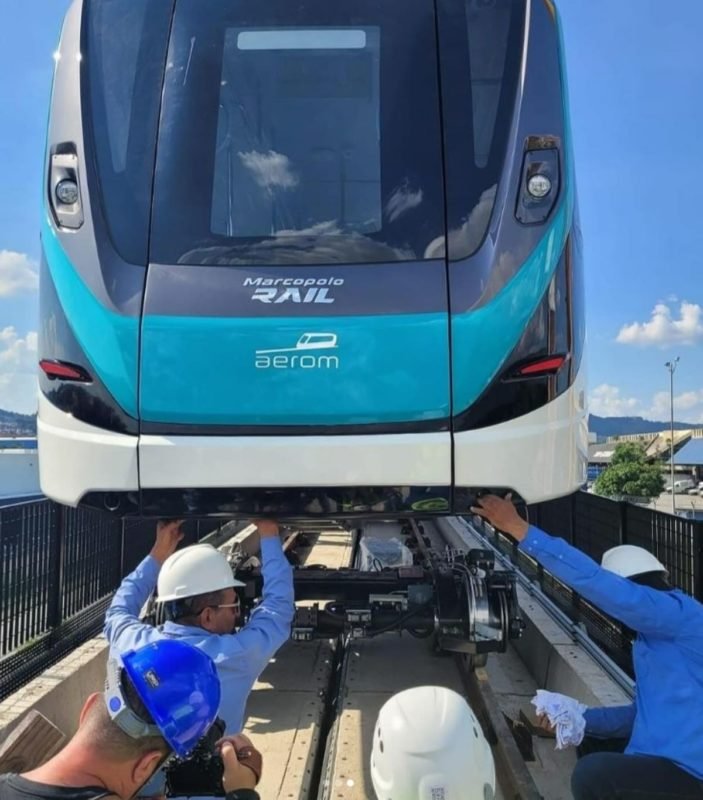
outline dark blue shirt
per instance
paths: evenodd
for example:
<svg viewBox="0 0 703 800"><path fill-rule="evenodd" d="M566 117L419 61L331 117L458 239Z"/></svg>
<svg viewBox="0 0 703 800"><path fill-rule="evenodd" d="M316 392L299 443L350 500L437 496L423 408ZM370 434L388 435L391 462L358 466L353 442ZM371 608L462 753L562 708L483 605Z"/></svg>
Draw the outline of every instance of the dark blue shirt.
<svg viewBox="0 0 703 800"><path fill-rule="evenodd" d="M590 709L585 713L587 734L596 736L630 738L625 753L662 757L670 760L699 779L703 779L703 605L680 590L663 591L640 585L603 568L589 557L566 542L532 526L520 546L523 551L538 561L551 573L604 612L624 623L638 634L633 647L636 693L634 703L628 706Z"/></svg>

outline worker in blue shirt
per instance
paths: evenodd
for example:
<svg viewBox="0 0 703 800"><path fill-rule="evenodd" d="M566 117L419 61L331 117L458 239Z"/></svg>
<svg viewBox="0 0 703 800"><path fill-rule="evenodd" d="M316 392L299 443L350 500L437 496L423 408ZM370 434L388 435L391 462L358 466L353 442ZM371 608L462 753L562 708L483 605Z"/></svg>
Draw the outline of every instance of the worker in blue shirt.
<svg viewBox="0 0 703 800"><path fill-rule="evenodd" d="M239 617L239 601L235 588L244 585L235 579L226 557L210 545L199 544L175 550L183 536L179 521L158 522L155 543L150 553L121 584L107 612L104 631L114 657L165 637L176 638L203 650L215 662L221 686L220 716L226 724L226 735L240 734L244 725L246 701L254 683L273 655L289 637L294 610L294 595L292 570L283 551L277 523L266 520L256 522L260 537L263 583L262 601L253 611L247 624L235 633ZM167 620L163 626L157 628L139 621L139 613L158 583L158 601L164 604ZM153 784L143 795L158 794L158 787Z"/></svg>
<svg viewBox="0 0 703 800"><path fill-rule="evenodd" d="M631 705L608 708L590 708L584 713L587 737L591 737L590 753L580 758L572 776L571 788L575 800L630 800L703 798L703 604L667 584L665 567L645 549L624 544L605 553L601 565L561 539L549 535L521 518L510 500L489 495L479 499L473 511L486 519L492 526L512 536L524 552L584 598L637 633L632 652L637 692ZM604 752L594 752L593 739L602 739ZM613 752L615 739L621 739L623 752Z"/></svg>

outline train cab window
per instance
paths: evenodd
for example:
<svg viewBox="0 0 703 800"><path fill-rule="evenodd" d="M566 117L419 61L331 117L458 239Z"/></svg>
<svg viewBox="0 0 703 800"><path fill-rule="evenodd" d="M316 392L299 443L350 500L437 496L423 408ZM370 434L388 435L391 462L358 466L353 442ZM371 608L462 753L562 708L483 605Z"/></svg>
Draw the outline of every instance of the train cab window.
<svg viewBox="0 0 703 800"><path fill-rule="evenodd" d="M98 169L99 191L94 198L103 211L112 243L121 257L129 263L147 264L148 235L159 107L168 42L168 34L174 0L88 0L85 6L83 36L83 78L87 83L84 119L87 147L91 150Z"/></svg>
<svg viewBox="0 0 703 800"><path fill-rule="evenodd" d="M450 260L463 259L473 254L480 246L487 232L504 166L510 133L514 117L516 93L522 62L526 0L444 0L438 4L438 13L446 169L448 256Z"/></svg>
<svg viewBox="0 0 703 800"><path fill-rule="evenodd" d="M379 129L379 31L376 27L352 29L227 30L225 38L215 157L211 231L219 235L241 237L265 237L291 231L306 231L326 228L349 234L379 233L382 226L381 176Z"/></svg>
<svg viewBox="0 0 703 800"><path fill-rule="evenodd" d="M161 263L208 264L272 264L363 263L418 260L429 257L430 245L444 234L442 156L434 7L432 0L407 0L400 15L395 5L368 0L306 0L293 4L286 0L253 3L248 0L177 0L169 54L159 138L151 259Z"/></svg>

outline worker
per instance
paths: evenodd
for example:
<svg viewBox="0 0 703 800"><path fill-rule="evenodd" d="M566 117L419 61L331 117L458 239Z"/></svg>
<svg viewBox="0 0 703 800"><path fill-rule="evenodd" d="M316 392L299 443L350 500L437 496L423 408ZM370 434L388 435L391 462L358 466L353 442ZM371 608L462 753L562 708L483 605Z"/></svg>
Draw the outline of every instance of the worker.
<svg viewBox="0 0 703 800"><path fill-rule="evenodd" d="M584 712L586 737L571 782L574 800L630 800L703 798L703 604L668 584L666 567L646 549L625 544L604 552L601 565L563 540L549 535L521 518L510 500L488 495L479 499L473 511L517 541L521 550L585 599L636 632L632 653L637 692L633 704L608 708L589 708Z"/></svg>
<svg viewBox="0 0 703 800"><path fill-rule="evenodd" d="M220 686L213 661L200 650L182 642L164 639L123 655L120 659L109 664L105 693L92 693L82 708L78 731L61 751L41 766L21 775L7 774L0 776L0 800L98 800L102 797L129 800L160 765L173 753L182 759L188 757L216 719L220 698ZM255 800L258 796L253 789L261 769L260 757L249 741L229 736L218 743L224 765L223 783L229 800ZM238 760L236 749L243 753L243 761Z"/></svg>
<svg viewBox="0 0 703 800"><path fill-rule="evenodd" d="M278 648L289 638L294 609L292 570L283 551L277 523L261 519L256 523L260 536L263 582L263 600L253 611L247 624L235 631L240 619L240 603L235 589L244 585L235 579L230 565L225 556L209 544L198 544L176 550L183 535L180 521L159 522L157 526L156 540L151 552L121 584L106 614L105 633L113 654L118 654L164 637L174 637L200 648L214 660L223 690L220 714L229 735L241 733L244 723L246 701L254 683ZM158 602L163 604L167 619L164 625L157 628L139 621L140 611L158 583ZM158 777L144 791L144 796L160 795L162 787Z"/></svg>
<svg viewBox="0 0 703 800"><path fill-rule="evenodd" d="M406 798L456 798L460 800L492 800L495 796L495 768L491 750L478 721L464 698L448 688L433 686L419 686L394 694L381 708L374 728L370 772L377 800L402 800Z"/></svg>

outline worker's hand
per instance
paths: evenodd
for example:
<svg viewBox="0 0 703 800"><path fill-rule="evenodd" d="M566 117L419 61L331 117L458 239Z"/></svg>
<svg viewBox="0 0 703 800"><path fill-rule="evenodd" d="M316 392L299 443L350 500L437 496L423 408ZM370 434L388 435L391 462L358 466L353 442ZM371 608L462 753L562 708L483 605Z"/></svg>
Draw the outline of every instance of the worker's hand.
<svg viewBox="0 0 703 800"><path fill-rule="evenodd" d="M223 785L225 792L246 788L251 789L255 788L260 778L262 766L262 756L245 735L238 735L225 737L218 742L224 766Z"/></svg>
<svg viewBox="0 0 703 800"><path fill-rule="evenodd" d="M151 556L162 565L169 556L173 554L184 535L181 529L184 520L170 520L168 521L159 521L157 525L156 538L155 543L151 551Z"/></svg>
<svg viewBox="0 0 703 800"><path fill-rule="evenodd" d="M520 517L511 501L511 494L508 494L504 500L494 495L487 495L477 500L477 507L472 507L472 512L485 518L493 527L510 535L519 542L523 540L527 534L529 526L527 522Z"/></svg>
<svg viewBox="0 0 703 800"><path fill-rule="evenodd" d="M265 519L257 519L253 521L256 526L261 538L277 538L280 534L278 523L273 520Z"/></svg>
<svg viewBox="0 0 703 800"><path fill-rule="evenodd" d="M548 715L546 713L537 716L537 726L541 729L553 735L555 731L555 726L550 723Z"/></svg>

